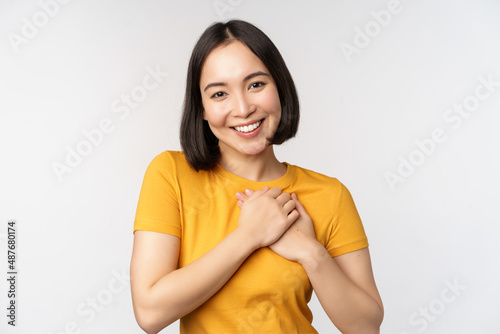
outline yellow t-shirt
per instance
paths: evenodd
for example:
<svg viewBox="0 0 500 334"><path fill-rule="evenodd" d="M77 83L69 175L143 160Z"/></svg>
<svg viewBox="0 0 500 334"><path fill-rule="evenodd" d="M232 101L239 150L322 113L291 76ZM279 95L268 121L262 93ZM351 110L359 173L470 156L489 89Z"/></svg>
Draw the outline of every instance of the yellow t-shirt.
<svg viewBox="0 0 500 334"><path fill-rule="evenodd" d="M268 182L257 182L244 179L228 172L218 165L214 170L197 172L189 166L182 152L165 151L153 159L146 172L141 191L133 230L154 231L178 236L181 240L178 267L184 267L206 253L237 227L240 210L234 193L248 189L258 190L265 186L281 188L284 192L295 193L312 219L317 239L328 250L332 257L368 247L368 242L359 216L351 196L346 187L336 179L286 163L287 171L281 178ZM284 259L265 246L251 254L226 284L213 296L195 310L181 319L180 332L192 334L204 333L215 334L256 333L318 333L311 325L313 315L307 305L311 297L312 288L307 275L300 264Z"/></svg>

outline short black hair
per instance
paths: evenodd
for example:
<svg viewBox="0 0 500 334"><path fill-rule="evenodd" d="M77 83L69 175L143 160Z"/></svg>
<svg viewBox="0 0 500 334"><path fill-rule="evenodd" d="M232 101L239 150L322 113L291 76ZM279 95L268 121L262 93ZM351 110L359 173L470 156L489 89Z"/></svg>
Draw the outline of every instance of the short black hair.
<svg viewBox="0 0 500 334"><path fill-rule="evenodd" d="M240 20L231 20L225 23L219 22L213 24L206 29L197 42L192 52L188 68L186 87L180 131L180 141L182 149L188 162L196 171L213 169L218 163L221 155L217 138L212 132L207 122L203 118L203 107L201 93L199 84L203 65L206 58L213 49L221 45L228 44L234 41L239 41L246 45L263 63L269 71L276 84L281 104L281 118L276 132L270 140L270 144L280 144L295 136L298 129L299 119L299 102L294 82L288 69L279 51L270 39L259 29L250 23Z"/></svg>

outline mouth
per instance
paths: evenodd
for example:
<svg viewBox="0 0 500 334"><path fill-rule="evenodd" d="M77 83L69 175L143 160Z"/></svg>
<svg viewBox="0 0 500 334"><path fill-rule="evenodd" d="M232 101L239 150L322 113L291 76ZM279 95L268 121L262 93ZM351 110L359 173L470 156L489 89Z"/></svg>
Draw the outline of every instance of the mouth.
<svg viewBox="0 0 500 334"><path fill-rule="evenodd" d="M263 120L260 120L256 122L255 123L243 126L237 126L233 127L233 129L241 133L249 133L255 130L261 125Z"/></svg>

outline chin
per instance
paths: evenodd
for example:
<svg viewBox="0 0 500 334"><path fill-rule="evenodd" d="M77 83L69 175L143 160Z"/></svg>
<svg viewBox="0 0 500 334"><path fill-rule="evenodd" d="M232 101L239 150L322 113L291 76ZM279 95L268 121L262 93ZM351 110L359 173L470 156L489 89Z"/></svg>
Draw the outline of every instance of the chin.
<svg viewBox="0 0 500 334"><path fill-rule="evenodd" d="M266 139L266 144L264 145L260 144L252 145L248 145L245 147L241 149L241 152L248 155L257 155L262 153L266 151L269 147L269 145Z"/></svg>

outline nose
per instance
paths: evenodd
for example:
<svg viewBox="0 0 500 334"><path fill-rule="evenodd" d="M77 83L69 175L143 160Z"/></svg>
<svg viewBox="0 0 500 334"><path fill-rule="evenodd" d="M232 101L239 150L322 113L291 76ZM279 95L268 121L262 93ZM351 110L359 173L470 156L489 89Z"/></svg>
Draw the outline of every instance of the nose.
<svg viewBox="0 0 500 334"><path fill-rule="evenodd" d="M238 117L246 118L253 113L256 109L256 107L254 103L252 103L251 99L243 93L235 95L235 101L233 110L235 115L240 116Z"/></svg>

